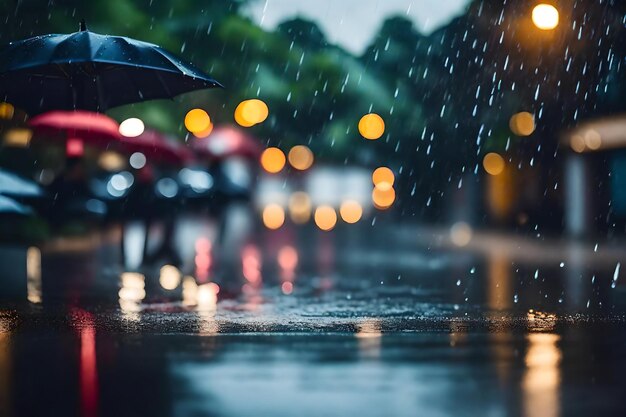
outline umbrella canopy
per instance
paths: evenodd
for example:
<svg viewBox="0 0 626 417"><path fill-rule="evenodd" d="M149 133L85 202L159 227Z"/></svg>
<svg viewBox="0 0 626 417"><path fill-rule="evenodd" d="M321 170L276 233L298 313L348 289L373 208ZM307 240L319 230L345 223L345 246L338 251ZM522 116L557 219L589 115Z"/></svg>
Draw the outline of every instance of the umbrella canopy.
<svg viewBox="0 0 626 417"><path fill-rule="evenodd" d="M103 112L112 107L153 99L170 98L186 92L220 86L220 84L192 65L183 63L179 58L156 45L124 37L97 34L86 30L86 26L81 21L81 31L70 34L50 34L13 42L0 51L0 99L9 102L31 114L38 114L54 109L79 109Z"/></svg>
<svg viewBox="0 0 626 417"><path fill-rule="evenodd" d="M142 134L136 137L122 137L114 146L128 153L133 153L137 152L142 153L150 162L158 162L179 165L184 164L193 160L193 154L185 145L158 132L153 130L145 130Z"/></svg>
<svg viewBox="0 0 626 417"><path fill-rule="evenodd" d="M192 146L200 155L212 160L219 160L235 156L239 156L251 159L257 159L260 155L262 151L262 147L259 142L239 129L231 126L216 127L208 137L200 139L193 139Z"/></svg>
<svg viewBox="0 0 626 417"><path fill-rule="evenodd" d="M0 195L0 215L21 215L25 216L34 214L29 207L19 203L11 198Z"/></svg>
<svg viewBox="0 0 626 417"><path fill-rule="evenodd" d="M0 170L0 195L9 196L15 198L28 198L43 197L44 193L41 187L36 183L4 170Z"/></svg>
<svg viewBox="0 0 626 417"><path fill-rule="evenodd" d="M111 118L102 114L85 111L53 111L35 117L29 120L29 124L36 133L48 134L64 138L75 138L95 144L107 146L112 141L120 140L119 127L117 122Z"/></svg>

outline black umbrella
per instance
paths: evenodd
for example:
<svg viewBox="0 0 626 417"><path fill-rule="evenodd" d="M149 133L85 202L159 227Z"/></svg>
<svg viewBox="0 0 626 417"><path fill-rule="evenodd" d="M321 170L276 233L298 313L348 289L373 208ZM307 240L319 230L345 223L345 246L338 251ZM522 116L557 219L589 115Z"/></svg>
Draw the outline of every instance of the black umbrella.
<svg viewBox="0 0 626 417"><path fill-rule="evenodd" d="M87 30L83 20L79 31L71 34L54 34L39 36L11 43L0 52L0 98L32 114L42 113L52 109L65 110L79 109L103 112L112 107L154 99L171 98L186 92L220 86L221 85L193 65L183 63L181 59L155 45L124 37L95 34Z"/></svg>

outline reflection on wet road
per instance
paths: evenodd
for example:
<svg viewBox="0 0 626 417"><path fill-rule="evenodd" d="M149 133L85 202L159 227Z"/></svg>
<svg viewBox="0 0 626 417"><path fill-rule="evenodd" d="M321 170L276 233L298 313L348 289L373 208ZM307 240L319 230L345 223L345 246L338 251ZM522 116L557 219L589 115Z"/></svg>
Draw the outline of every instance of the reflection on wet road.
<svg viewBox="0 0 626 417"><path fill-rule="evenodd" d="M184 257L189 267L180 278L167 265L152 271L117 271L105 261L112 255L104 243L92 251L32 249L26 253L29 302L11 302L0 309L0 414L10 416L52 415L75 416L323 416L327 415L394 416L551 416L625 415L626 406L620 395L626 391L626 317L621 299L624 293L615 269L621 255L580 247L577 256L568 257L571 249L554 247L536 264L515 257L504 242L486 253L479 246L455 247L447 236L422 238L423 230L398 230L381 226L368 239L368 224L356 233L341 230L331 234L303 229L271 233L262 230L218 245L208 226L184 229L193 243ZM594 253L605 258L602 262L575 262ZM230 244L227 257L217 254ZM100 293L98 300L82 295ZM474 241L496 238L475 236Z"/></svg>

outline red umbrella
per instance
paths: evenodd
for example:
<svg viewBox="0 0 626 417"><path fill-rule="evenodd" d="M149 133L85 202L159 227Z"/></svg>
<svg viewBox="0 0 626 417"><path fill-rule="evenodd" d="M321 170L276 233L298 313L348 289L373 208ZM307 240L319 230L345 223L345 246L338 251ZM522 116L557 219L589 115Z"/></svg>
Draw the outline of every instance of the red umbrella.
<svg viewBox="0 0 626 417"><path fill-rule="evenodd" d="M260 155L262 151L262 146L258 141L241 130L232 126L226 126L222 127L216 127L207 138L193 139L192 146L195 151L202 156L212 160L219 160L235 156L239 156L251 159L257 159Z"/></svg>
<svg viewBox="0 0 626 417"><path fill-rule="evenodd" d="M53 111L35 117L29 120L29 124L35 132L55 136L60 136L64 139L69 138L78 138L89 143L101 145L105 145L120 138L118 122L103 114L96 113L85 111Z"/></svg>
<svg viewBox="0 0 626 417"><path fill-rule="evenodd" d="M112 142L119 140L120 136L118 123L110 117L102 114L85 111L53 111L33 117L29 122L35 133L45 135L47 138L65 141L66 147L66 152L68 156L81 156L83 153L83 145L86 143L102 147L106 147Z"/></svg>
<svg viewBox="0 0 626 417"><path fill-rule="evenodd" d="M142 153L149 161L173 164L184 164L193 161L193 154L185 145L163 134L153 130L146 130L141 135L134 137L122 137L114 146L127 153Z"/></svg>

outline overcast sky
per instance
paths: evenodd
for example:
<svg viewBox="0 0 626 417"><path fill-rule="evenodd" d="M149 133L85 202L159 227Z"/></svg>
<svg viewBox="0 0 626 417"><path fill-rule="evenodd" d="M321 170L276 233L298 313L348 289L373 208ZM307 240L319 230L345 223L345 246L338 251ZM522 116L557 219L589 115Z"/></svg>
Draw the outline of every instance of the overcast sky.
<svg viewBox="0 0 626 417"><path fill-rule="evenodd" d="M249 13L262 27L271 30L284 20L298 16L303 17L316 21L320 26L330 41L340 45L354 53L361 54L379 28L383 20L390 15L405 15L413 21L418 29L424 33L429 33L444 25L454 17L463 13L469 0L257 0L250 5Z"/></svg>

